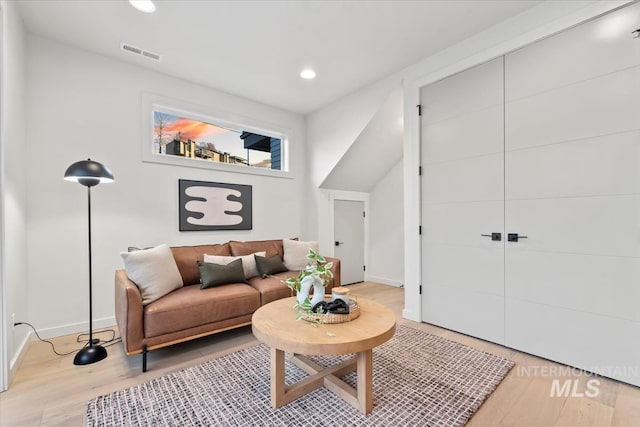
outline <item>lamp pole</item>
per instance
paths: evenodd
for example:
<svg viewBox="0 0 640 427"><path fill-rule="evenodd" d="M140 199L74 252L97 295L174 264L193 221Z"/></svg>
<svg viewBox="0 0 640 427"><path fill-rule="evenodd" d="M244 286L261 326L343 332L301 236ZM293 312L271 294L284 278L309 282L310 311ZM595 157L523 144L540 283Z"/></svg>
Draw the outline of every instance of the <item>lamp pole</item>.
<svg viewBox="0 0 640 427"><path fill-rule="evenodd" d="M93 347L92 324L92 260L92 236L91 213L91 186L87 186L88 210L88 249L89 271L89 347Z"/></svg>

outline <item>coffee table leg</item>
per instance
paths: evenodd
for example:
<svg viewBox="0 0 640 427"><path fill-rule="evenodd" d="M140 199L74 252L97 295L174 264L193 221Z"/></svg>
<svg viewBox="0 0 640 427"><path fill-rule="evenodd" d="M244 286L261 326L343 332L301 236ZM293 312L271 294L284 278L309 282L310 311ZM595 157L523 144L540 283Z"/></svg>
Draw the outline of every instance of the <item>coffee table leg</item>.
<svg viewBox="0 0 640 427"><path fill-rule="evenodd" d="M365 415L372 411L373 405L373 390L372 381L373 367L372 350L369 350L358 353L357 358L357 396L360 407L359 408Z"/></svg>
<svg viewBox="0 0 640 427"><path fill-rule="evenodd" d="M273 408L279 408L285 404L284 398L285 396L285 356L284 351L273 348L271 348L271 367L270 371L271 377L271 382L270 386L271 390L271 403Z"/></svg>
<svg viewBox="0 0 640 427"><path fill-rule="evenodd" d="M357 354L356 358L357 368L357 387L355 391L332 374L348 369L350 361L348 360L334 367L323 370L322 367L302 357L298 361L308 373L314 374L291 387L288 393L286 392L285 379L285 352L271 347L271 373L271 379L270 386L272 407L278 408L303 395L321 386L325 377L334 378L337 384L344 384L344 391L341 385L332 388L330 384L325 384L340 396L359 409L362 413L367 414L373 410L373 388L372 383L373 365L372 350L363 351ZM347 390L352 390L350 394ZM326 379L330 382L334 381Z"/></svg>

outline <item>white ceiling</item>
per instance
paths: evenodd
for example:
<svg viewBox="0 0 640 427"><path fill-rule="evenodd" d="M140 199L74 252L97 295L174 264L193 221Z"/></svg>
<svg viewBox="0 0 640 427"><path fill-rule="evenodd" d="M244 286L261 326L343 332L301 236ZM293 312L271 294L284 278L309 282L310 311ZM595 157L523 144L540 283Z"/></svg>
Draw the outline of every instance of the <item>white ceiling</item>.
<svg viewBox="0 0 640 427"><path fill-rule="evenodd" d="M21 12L29 32L162 72L197 83L288 110L305 114L312 112L366 85L378 80L540 3L538 0L372 1L156 1L157 11L151 15L134 10L125 0L107 1L32 0L19 2ZM121 42L162 54L160 63L120 51ZM312 81L301 80L298 73L308 65L317 71L318 77Z"/></svg>

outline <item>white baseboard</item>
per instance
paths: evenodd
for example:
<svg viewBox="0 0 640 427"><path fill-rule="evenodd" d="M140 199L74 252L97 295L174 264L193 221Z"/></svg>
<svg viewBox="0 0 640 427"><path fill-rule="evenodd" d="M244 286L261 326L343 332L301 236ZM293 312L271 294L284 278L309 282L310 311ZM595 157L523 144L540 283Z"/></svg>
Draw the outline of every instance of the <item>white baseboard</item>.
<svg viewBox="0 0 640 427"><path fill-rule="evenodd" d="M85 322L82 322L41 329L38 330L39 335L44 339L52 338L71 334L88 332L89 326L89 321ZM115 317L107 317L109 318L95 319L93 321L93 328L94 332L99 329L112 327L116 324Z"/></svg>
<svg viewBox="0 0 640 427"><path fill-rule="evenodd" d="M414 310L405 309L404 308L402 312L402 316L404 319L411 320L417 322L421 322L421 318L420 320L413 311Z"/></svg>
<svg viewBox="0 0 640 427"><path fill-rule="evenodd" d="M396 287L403 287L404 283L396 280L371 275L367 275L366 277L366 281L370 281L374 282L388 285Z"/></svg>
<svg viewBox="0 0 640 427"><path fill-rule="evenodd" d="M28 349L32 339L36 335L30 330L25 336L14 355L14 356L10 362L9 368L9 372L7 384L9 388L13 380L17 371L23 360L26 355Z"/></svg>

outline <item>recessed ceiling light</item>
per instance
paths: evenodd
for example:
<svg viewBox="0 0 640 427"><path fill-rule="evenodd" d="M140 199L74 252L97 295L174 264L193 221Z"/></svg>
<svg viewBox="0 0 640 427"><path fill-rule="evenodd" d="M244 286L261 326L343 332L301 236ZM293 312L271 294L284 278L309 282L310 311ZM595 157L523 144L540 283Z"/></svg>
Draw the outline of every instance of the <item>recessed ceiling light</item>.
<svg viewBox="0 0 640 427"><path fill-rule="evenodd" d="M129 0L130 4L135 8L140 11L147 13L151 13L155 11L156 7L154 3L150 0Z"/></svg>
<svg viewBox="0 0 640 427"><path fill-rule="evenodd" d="M304 69L300 74L301 78L309 80L309 79L313 79L316 77L316 73L314 70L310 69Z"/></svg>

